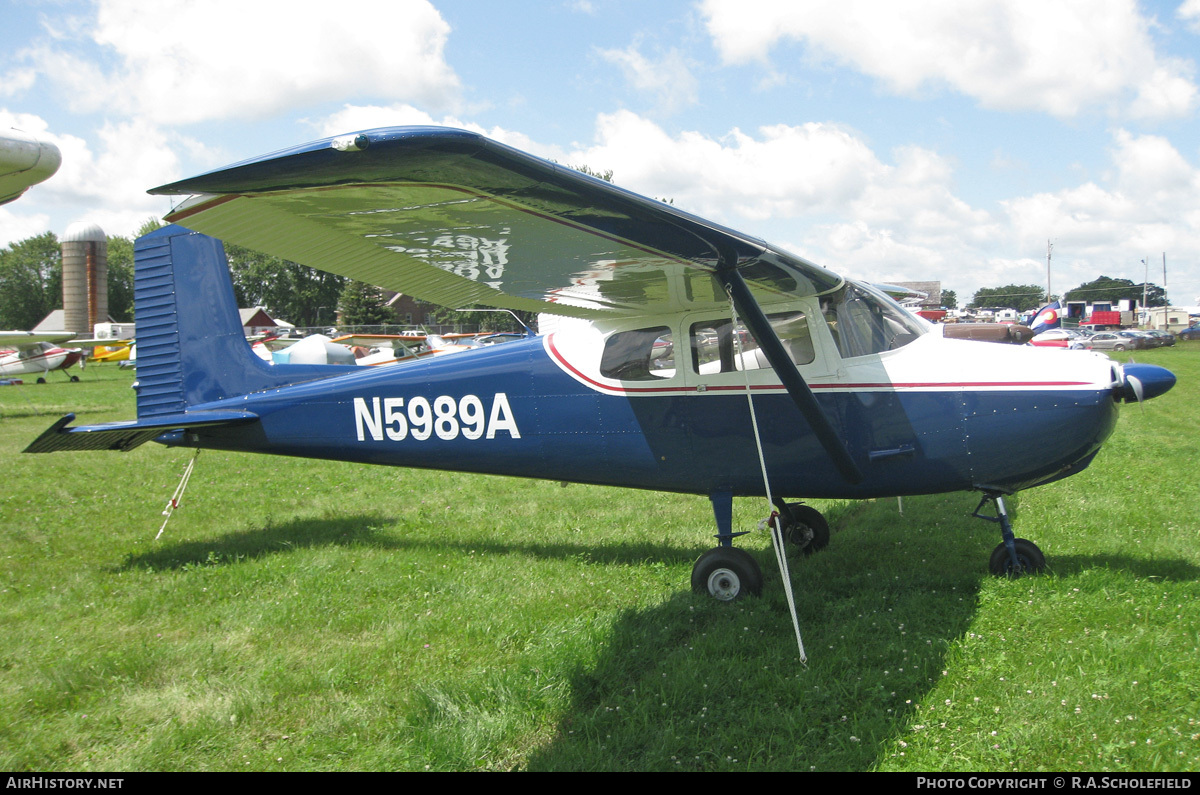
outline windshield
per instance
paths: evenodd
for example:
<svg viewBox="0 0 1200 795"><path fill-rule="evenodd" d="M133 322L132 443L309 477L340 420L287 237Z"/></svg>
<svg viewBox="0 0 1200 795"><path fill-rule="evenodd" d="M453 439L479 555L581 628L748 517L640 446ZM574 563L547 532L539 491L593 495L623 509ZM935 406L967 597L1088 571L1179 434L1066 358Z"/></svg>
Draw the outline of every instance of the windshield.
<svg viewBox="0 0 1200 795"><path fill-rule="evenodd" d="M822 312L843 358L850 358L897 349L907 344L926 332L927 328L923 322L911 315L885 294L870 285L847 281L843 288L821 299Z"/></svg>

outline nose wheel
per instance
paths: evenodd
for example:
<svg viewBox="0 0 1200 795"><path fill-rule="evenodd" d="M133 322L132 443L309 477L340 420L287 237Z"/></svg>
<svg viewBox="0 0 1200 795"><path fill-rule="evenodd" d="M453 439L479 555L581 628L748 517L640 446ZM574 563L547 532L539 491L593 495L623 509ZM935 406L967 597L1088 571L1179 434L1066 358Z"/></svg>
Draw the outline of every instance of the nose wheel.
<svg viewBox="0 0 1200 795"><path fill-rule="evenodd" d="M989 570L993 575L1014 578L1029 574L1038 574L1045 570L1046 566L1045 558L1038 546L1029 540L1015 537L1001 494L987 491L982 498L973 515L977 518L1000 524L1003 540L992 552L989 561ZM996 516L981 515L980 511L988 501L995 503Z"/></svg>
<svg viewBox="0 0 1200 795"><path fill-rule="evenodd" d="M989 562L989 570L993 575L1013 578L1028 574L1036 574L1044 571L1046 564L1044 556L1040 549L1034 543L1022 538L1013 538L1014 549L1011 554L1006 543L1002 542L992 552ZM1012 562L1015 553L1016 563Z"/></svg>

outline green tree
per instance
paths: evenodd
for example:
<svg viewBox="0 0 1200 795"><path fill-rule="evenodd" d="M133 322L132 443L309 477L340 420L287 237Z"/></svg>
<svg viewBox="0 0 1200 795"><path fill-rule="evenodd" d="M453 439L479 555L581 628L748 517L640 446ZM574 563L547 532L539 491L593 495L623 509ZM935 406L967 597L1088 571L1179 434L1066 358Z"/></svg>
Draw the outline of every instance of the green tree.
<svg viewBox="0 0 1200 795"><path fill-rule="evenodd" d="M958 306L957 296L955 291L951 290L942 290L942 307L946 309L956 309Z"/></svg>
<svg viewBox="0 0 1200 795"><path fill-rule="evenodd" d="M325 272L239 246L226 244L225 249L229 263L236 299L240 307L263 306L273 317L285 320L298 326L311 326L333 323L339 298L346 281L345 277Z"/></svg>
<svg viewBox="0 0 1200 795"><path fill-rule="evenodd" d="M1019 285L1012 284L1001 287L977 289L970 306L972 308L995 307L1012 308L1019 312L1037 309L1045 303L1045 291L1037 285Z"/></svg>
<svg viewBox="0 0 1200 795"><path fill-rule="evenodd" d="M436 325L451 325L468 330L503 332L524 332L524 326L536 327L536 313L518 310L512 311L487 307L479 307L454 310L442 308L431 313L429 322Z"/></svg>
<svg viewBox="0 0 1200 795"><path fill-rule="evenodd" d="M611 169L600 171L592 169L585 164L575 166L568 166L571 168L587 175L612 183L614 171Z"/></svg>
<svg viewBox="0 0 1200 795"><path fill-rule="evenodd" d="M61 250L58 239L52 231L20 241L0 250L0 329L31 330L51 311L62 306L62 273Z"/></svg>
<svg viewBox="0 0 1200 795"><path fill-rule="evenodd" d="M107 236L107 261L108 315L116 322L128 323L134 321L134 266L133 243L131 239L120 236Z"/></svg>
<svg viewBox="0 0 1200 795"><path fill-rule="evenodd" d="M108 286L108 314L116 322L133 322L135 313L134 298L134 240L163 226L160 220L154 217L149 217L131 238L120 236L107 236Z"/></svg>
<svg viewBox="0 0 1200 795"><path fill-rule="evenodd" d="M1138 305L1142 304L1144 285L1147 306L1166 306L1165 291L1156 285L1147 283L1135 283L1127 279L1116 279L1105 276L1099 278L1075 288L1064 295L1064 300L1083 301L1088 303L1107 302L1116 303L1123 299L1134 300Z"/></svg>
<svg viewBox="0 0 1200 795"><path fill-rule="evenodd" d="M341 293L339 305L341 324L349 326L366 326L396 324L396 313L384 303L382 289L358 280L348 280Z"/></svg>

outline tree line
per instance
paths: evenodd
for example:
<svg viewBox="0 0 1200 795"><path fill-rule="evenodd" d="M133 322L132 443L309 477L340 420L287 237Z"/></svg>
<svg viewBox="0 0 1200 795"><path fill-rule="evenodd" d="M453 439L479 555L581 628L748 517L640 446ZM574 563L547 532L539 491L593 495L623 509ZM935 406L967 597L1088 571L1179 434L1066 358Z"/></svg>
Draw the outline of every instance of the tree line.
<svg viewBox="0 0 1200 795"><path fill-rule="evenodd" d="M1131 300L1142 306L1144 289L1146 306L1165 306L1167 302L1164 289L1151 283L1136 283L1130 280L1101 276L1095 280L1080 285L1062 294L1060 301L1110 302L1116 303L1122 300ZM1037 285L1022 285L1010 284L1004 286L977 290L968 308L999 307L1011 308L1023 312L1037 309L1049 302L1046 291Z"/></svg>
<svg viewBox="0 0 1200 795"><path fill-rule="evenodd" d="M340 306L345 305L342 322L355 325L395 323L394 317L384 304L382 292L377 288L238 246L225 245L236 301L240 307L263 306L271 316L301 326L336 325ZM31 330L53 310L63 307L61 243L51 231L0 248L0 329ZM108 297L109 315L114 322L134 322L134 276L133 239L121 236L107 236ZM154 231L162 224L152 219L145 223L135 237Z"/></svg>

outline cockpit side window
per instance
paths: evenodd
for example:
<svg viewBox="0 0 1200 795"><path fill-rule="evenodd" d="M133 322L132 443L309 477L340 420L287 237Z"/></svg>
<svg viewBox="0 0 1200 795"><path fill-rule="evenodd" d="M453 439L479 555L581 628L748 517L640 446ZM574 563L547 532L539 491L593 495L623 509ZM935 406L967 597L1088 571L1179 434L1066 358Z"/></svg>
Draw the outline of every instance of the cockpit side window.
<svg viewBox="0 0 1200 795"><path fill-rule="evenodd" d="M671 330L665 326L615 333L607 339L601 359L600 373L603 377L627 381L639 381L672 378L675 374L674 350Z"/></svg>
<svg viewBox="0 0 1200 795"><path fill-rule="evenodd" d="M705 375L737 371L769 368L770 364L754 338L741 323L735 327L730 318L694 322L690 328L693 368L696 373ZM768 319L795 364L802 365L814 362L815 354L807 318L803 312L788 312L769 315Z"/></svg>
<svg viewBox="0 0 1200 795"><path fill-rule="evenodd" d="M925 328L897 304L885 295L866 285L847 282L843 289L821 299L821 310L843 359L880 353L902 347L926 332Z"/></svg>

